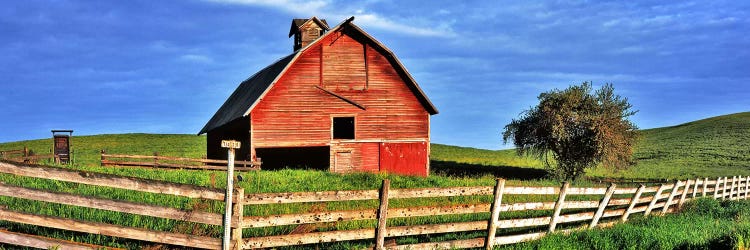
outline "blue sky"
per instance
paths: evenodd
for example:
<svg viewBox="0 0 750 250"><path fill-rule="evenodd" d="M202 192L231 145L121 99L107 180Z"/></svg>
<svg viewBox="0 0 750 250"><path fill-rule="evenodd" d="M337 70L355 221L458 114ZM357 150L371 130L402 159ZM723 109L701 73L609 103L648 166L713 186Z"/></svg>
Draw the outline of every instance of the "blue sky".
<svg viewBox="0 0 750 250"><path fill-rule="evenodd" d="M335 24L350 16L356 16L354 22L394 51L440 111L432 120L432 141L439 143L493 149L505 148L500 135L503 127L521 112L537 103L536 96L542 92L590 80L597 86L609 82L640 111L632 120L641 128L669 126L708 117L750 110L750 2L744 1L512 1L367 1L291 0L43 1L3 1L0 10L0 142L51 137L49 129L75 129L74 135L141 132L196 134L240 82L260 69L292 51L292 40L287 37L291 19L317 16Z"/></svg>

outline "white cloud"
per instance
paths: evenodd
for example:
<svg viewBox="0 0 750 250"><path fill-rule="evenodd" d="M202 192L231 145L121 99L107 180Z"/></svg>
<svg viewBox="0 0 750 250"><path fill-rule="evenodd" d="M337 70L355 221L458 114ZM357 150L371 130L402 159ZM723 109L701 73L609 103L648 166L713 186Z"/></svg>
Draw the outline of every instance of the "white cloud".
<svg viewBox="0 0 750 250"><path fill-rule="evenodd" d="M179 60L186 61L186 62L203 63L212 63L213 61L214 60L209 57L204 55L194 54L184 54L179 57Z"/></svg>
<svg viewBox="0 0 750 250"><path fill-rule="evenodd" d="M355 16L355 23L365 26L392 32L418 36L441 37L453 37L455 34L450 25L444 22L439 22L435 27L425 27L406 24L414 20L397 20L388 18L376 13L365 10L358 6L332 6L330 1L323 0L311 1L287 0L206 0L206 1L219 3L261 6L277 9L281 11L301 16L310 16L312 15L330 20L340 20L342 21L351 16ZM339 22L329 22L332 25Z"/></svg>

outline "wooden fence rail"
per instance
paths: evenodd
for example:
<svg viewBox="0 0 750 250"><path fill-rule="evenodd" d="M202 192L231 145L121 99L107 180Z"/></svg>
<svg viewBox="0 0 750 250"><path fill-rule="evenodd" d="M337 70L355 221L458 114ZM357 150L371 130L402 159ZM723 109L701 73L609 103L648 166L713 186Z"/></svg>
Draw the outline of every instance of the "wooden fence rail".
<svg viewBox="0 0 750 250"><path fill-rule="evenodd" d="M142 155L107 154L105 150L101 150L101 166L126 166L147 167L160 168L183 169L214 170L222 170L226 171L228 160L203 159L180 157L160 156L157 151L152 156ZM237 171L253 171L261 169L261 163L252 161L235 161L236 165L234 169Z"/></svg>
<svg viewBox="0 0 750 250"><path fill-rule="evenodd" d="M382 249L487 248L537 239L549 233L564 233L587 228L603 227L627 220L635 214L662 214L677 211L686 201L701 197L713 197L719 199L746 199L750 189L748 177L736 176L712 180L701 178L662 184L655 186L622 187L612 184L607 187L571 187L567 182L558 187L529 187L507 186L504 180L498 179L494 186L392 189L388 180L384 180L379 190L359 190L279 193L245 193L242 189L235 189L235 199L231 205L235 215L231 218L232 238L236 249L268 248L347 241L371 242L373 248ZM71 170L60 168L0 161L0 173L153 193L186 197L195 199L224 200L224 190L128 177ZM221 245L221 239L216 238L130 227L15 211L13 207L0 209L0 220L31 225L195 248L218 249ZM178 209L128 201L113 200L16 186L0 183L0 196L103 210L210 225L222 225L222 214ZM276 204L341 202L369 200L377 202L378 206L354 210L305 212L292 214L246 215L243 211L263 211L265 206L279 206ZM302 232L298 234L243 237L242 231L267 227L288 226L347 221L371 221L375 223L347 230ZM484 237L435 242L422 242L400 245L388 241L402 237L451 233L461 236L461 232L483 232ZM402 218L437 218L441 216L451 216L450 222L404 223ZM413 199L447 200L447 204L424 206L408 206ZM450 202L455 197L484 197L474 203ZM519 215L518 211L540 211L527 216ZM470 214L475 216L455 217Z"/></svg>
<svg viewBox="0 0 750 250"><path fill-rule="evenodd" d="M55 157L52 153L44 154L37 154L32 151L27 148L29 147L25 147L22 149L12 150L8 150L0 151L0 159L3 159L18 162L31 163L35 163L42 159L55 159Z"/></svg>

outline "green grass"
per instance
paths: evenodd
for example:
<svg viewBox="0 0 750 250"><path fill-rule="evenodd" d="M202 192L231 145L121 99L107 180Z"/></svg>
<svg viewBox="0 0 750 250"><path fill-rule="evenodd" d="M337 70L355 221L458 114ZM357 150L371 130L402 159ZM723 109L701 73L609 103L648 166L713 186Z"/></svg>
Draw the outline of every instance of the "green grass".
<svg viewBox="0 0 750 250"><path fill-rule="evenodd" d="M618 224L610 228L575 232L568 235L562 234L553 234L536 241L502 247L498 249L596 249L601 250L634 249L747 249L750 245L750 200L720 202L709 198L703 198L686 203L683 212L664 216L640 217L632 219L629 223Z"/></svg>
<svg viewBox="0 0 750 250"><path fill-rule="evenodd" d="M432 144L431 153L431 176L426 178L367 173L337 174L321 171L287 169L283 170L242 173L246 180L238 183L249 193L377 189L384 178L391 179L392 188L470 186L492 186L496 177L507 178L510 186L560 186L558 181L546 179L543 164L535 159L517 156L513 150L488 150ZM750 113L740 113L693 122L677 126L642 131L643 136L634 153L639 163L631 169L617 172L602 168L587 173L595 178L664 179L725 176L750 174ZM154 134L114 134L110 135L74 136L72 140L75 164L65 167L75 169L219 188L225 187L225 175L220 171L170 170L135 168L99 167L100 150L104 149L113 154L140 154L149 155L155 152L167 156L202 157L205 153L205 136ZM165 231L197 234L219 237L220 227L202 225L60 205L0 197L0 204L16 210ZM191 209L221 213L223 209L221 202L201 201L139 192L66 183L0 174L0 181L13 185L186 209ZM139 248L150 245L148 243L0 222L0 227L7 227L14 231L33 233L82 242L130 248ZM377 208L376 201L363 202L336 202L324 204L311 204L253 206L245 208L248 216L330 210ZM394 200L391 207L418 206L489 202L489 197L458 197L412 200ZM388 220L391 225L408 225L455 221L485 220L488 213L462 216L438 216ZM38 154L49 153L52 143L52 139L41 139L0 144L0 150L17 149L27 146ZM321 224L321 230L366 228L374 226L374 220ZM245 237L290 233L296 226L286 226L261 229L245 229ZM413 243L417 241L479 237L473 233L425 236L429 239L411 237L401 238L398 244ZM504 202L541 201L554 199L554 197L511 196L504 197ZM357 246L367 246L371 242L352 242L318 247L351 248ZM502 216L542 216L544 212L524 212L518 214ZM579 180L573 186L593 186L595 181ZM569 199L585 199L573 196Z"/></svg>

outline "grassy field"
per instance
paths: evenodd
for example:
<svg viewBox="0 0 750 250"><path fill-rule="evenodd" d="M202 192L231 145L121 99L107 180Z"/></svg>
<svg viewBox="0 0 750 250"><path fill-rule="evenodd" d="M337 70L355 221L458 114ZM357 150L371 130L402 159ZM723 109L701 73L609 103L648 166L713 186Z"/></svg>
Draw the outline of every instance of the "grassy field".
<svg viewBox="0 0 750 250"><path fill-rule="evenodd" d="M559 186L559 181L545 179L546 172L540 161L517 156L513 150L497 151L433 144L431 158L431 176L426 178L364 173L340 175L322 171L296 170L262 171L242 174L247 180L239 183L248 193L377 189L384 178L391 179L392 188L401 188L493 185L496 177L508 178L508 185ZM642 139L634 154L640 163L629 170L616 172L603 168L590 171L589 175L598 178L653 179L707 177L734 175L750 175L750 119L750 113L741 113L707 119L677 126L642 131ZM99 166L100 150L105 149L108 153L139 154L149 155L155 152L167 156L200 157L205 154L205 137L192 135L146 134L115 134L111 135L75 136L72 140L75 164L66 167L83 170L160 180L211 187L224 187L225 176L219 171L166 170L107 167ZM205 235L216 237L220 236L220 228L133 215L128 215L75 207L0 197L0 205L23 211L158 230ZM220 213L224 210L220 203L192 200L145 193L72 184L0 174L0 181L12 185L139 202L184 209L192 209ZM76 241L132 248L144 247L144 243L85 234L80 234L0 222L0 226L16 231L47 235ZM323 208L308 204L246 208L246 215L259 215L327 210L375 208L376 202L340 202ZM52 142L51 138L0 144L0 150L19 149L25 146L40 154L49 153ZM449 199L428 199L416 204L412 201L393 202L392 207L422 205L489 202L488 197ZM430 217L411 220L395 220L392 225L421 224L449 221L464 221L488 218L488 213L452 218ZM264 229L247 229L244 233L246 237L292 232L293 226ZM325 230L362 228L374 226L374 221L360 221L327 225ZM509 196L503 199L509 202L552 199L548 197L528 198ZM579 180L573 186L592 186L597 181ZM360 245L354 243L337 245L336 248L348 248ZM477 237L474 235L454 236L445 237ZM406 237L405 242L413 240Z"/></svg>
<svg viewBox="0 0 750 250"><path fill-rule="evenodd" d="M610 228L584 231L572 233L568 235L560 234L553 234L540 240L499 248L506 249L530 250L535 249L597 249L601 250L640 249L746 249L750 246L750 200L720 202L709 198L692 201L686 204L681 213L659 216L633 219L628 223L616 225Z"/></svg>

